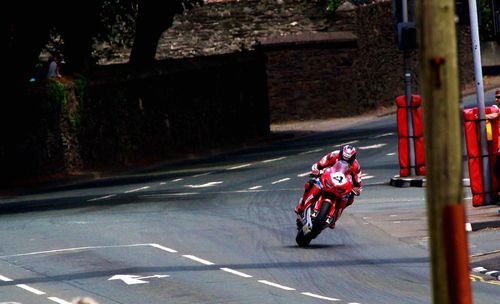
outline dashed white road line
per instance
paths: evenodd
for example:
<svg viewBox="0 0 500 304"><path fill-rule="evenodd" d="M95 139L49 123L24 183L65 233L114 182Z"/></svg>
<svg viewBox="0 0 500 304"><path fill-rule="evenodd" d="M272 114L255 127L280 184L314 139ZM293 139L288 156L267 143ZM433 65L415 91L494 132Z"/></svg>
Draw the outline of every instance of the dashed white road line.
<svg viewBox="0 0 500 304"><path fill-rule="evenodd" d="M261 185L257 185L259 186L254 186L247 189L251 190L255 190L258 189L262 187Z"/></svg>
<svg viewBox="0 0 500 304"><path fill-rule="evenodd" d="M48 297L48 299L59 304L73 304L69 302L58 298L56 297Z"/></svg>
<svg viewBox="0 0 500 304"><path fill-rule="evenodd" d="M43 295L46 293L44 292L29 286L25 284L17 284L16 286L30 292L35 294L38 295Z"/></svg>
<svg viewBox="0 0 500 304"><path fill-rule="evenodd" d="M374 136L373 138L378 138L390 136L396 134L393 132L388 132L390 133L386 133Z"/></svg>
<svg viewBox="0 0 500 304"><path fill-rule="evenodd" d="M275 184L284 182L290 180L290 178L285 178L275 181L273 181L272 184Z"/></svg>
<svg viewBox="0 0 500 304"><path fill-rule="evenodd" d="M252 165L251 163L247 163L249 164L244 164L228 168L227 170L234 170L242 168L248 167Z"/></svg>
<svg viewBox="0 0 500 304"><path fill-rule="evenodd" d="M397 154L394 152L390 152L392 153L388 153L385 155L390 156Z"/></svg>
<svg viewBox="0 0 500 304"><path fill-rule="evenodd" d="M9 282L13 281L13 280L4 276L0 275L0 280L5 282Z"/></svg>
<svg viewBox="0 0 500 304"><path fill-rule="evenodd" d="M149 186L145 186L143 187L137 188L126 191L124 192L127 193L131 193L143 190L148 189L151 187Z"/></svg>
<svg viewBox="0 0 500 304"><path fill-rule="evenodd" d="M192 255L181 255L184 257L200 263L206 265L214 265L214 263L207 260L202 259Z"/></svg>
<svg viewBox="0 0 500 304"><path fill-rule="evenodd" d="M178 182L183 180L183 178L179 178L172 180L172 182Z"/></svg>
<svg viewBox="0 0 500 304"><path fill-rule="evenodd" d="M111 195L106 195L104 196L91 199L87 200L87 202L102 200L110 198L116 196L116 194L109 194Z"/></svg>
<svg viewBox="0 0 500 304"><path fill-rule="evenodd" d="M221 184L224 182L222 181L216 181L214 182L209 182L204 184L194 185L185 185L185 187L192 188L200 188L211 187L216 185Z"/></svg>
<svg viewBox="0 0 500 304"><path fill-rule="evenodd" d="M268 159L261 162L263 163L267 163L281 160L288 158L285 156L281 157L272 159Z"/></svg>
<svg viewBox="0 0 500 304"><path fill-rule="evenodd" d="M227 272L246 278L251 278L252 276L235 270L228 268L219 268L222 270L226 272Z"/></svg>
<svg viewBox="0 0 500 304"><path fill-rule="evenodd" d="M306 176L310 174L310 171L307 172L298 174L297 177L302 177Z"/></svg>
<svg viewBox="0 0 500 304"><path fill-rule="evenodd" d="M340 299L328 297L323 296L315 294L308 292L302 292L301 294L312 297L329 301L340 301Z"/></svg>
<svg viewBox="0 0 500 304"><path fill-rule="evenodd" d="M148 243L142 244L140 244L101 246L93 246L69 248L35 252L4 256L0 256L0 258L5 258L49 253L75 251L89 249L133 247L142 246L149 246L171 253L176 253L179 251L154 243ZM259 280L257 282L287 291L294 291L297 289L265 280ZM220 270L245 278L250 278L253 276L230 268L222 267ZM192 255L183 255L181 256L200 263L204 265L216 265L212 262ZM308 292L301 292L303 295L325 300L330 301L340 301L339 299L323 296ZM16 286L38 295L44 295L44 292L24 284L17 284ZM48 299L59 304L71 304L71 303L56 297L48 297ZM14 280L7 277L0 275L0 281L10 282ZM351 302L348 304L360 304L355 302Z"/></svg>
<svg viewBox="0 0 500 304"><path fill-rule="evenodd" d="M286 286L275 283L269 281L263 280L258 280L258 282L264 284L278 288L285 290L292 291L297 289Z"/></svg>

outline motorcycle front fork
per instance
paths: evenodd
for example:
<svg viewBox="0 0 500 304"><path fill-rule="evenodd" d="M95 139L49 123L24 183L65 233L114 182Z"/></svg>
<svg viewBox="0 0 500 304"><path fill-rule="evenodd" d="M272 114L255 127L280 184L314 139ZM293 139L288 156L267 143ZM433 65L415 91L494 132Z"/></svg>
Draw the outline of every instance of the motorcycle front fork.
<svg viewBox="0 0 500 304"><path fill-rule="evenodd" d="M326 220L326 224L330 225L332 223L333 219L336 209L336 202L333 202L329 199L323 199L320 197L316 202L313 209L311 216L312 219L314 220L317 216L322 204L325 203L329 204L330 206L329 212L328 212Z"/></svg>

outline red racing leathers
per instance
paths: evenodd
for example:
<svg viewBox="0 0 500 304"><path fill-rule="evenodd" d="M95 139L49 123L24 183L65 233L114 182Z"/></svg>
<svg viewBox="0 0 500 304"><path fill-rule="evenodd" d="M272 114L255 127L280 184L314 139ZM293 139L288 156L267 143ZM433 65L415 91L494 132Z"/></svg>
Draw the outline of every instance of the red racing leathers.
<svg viewBox="0 0 500 304"><path fill-rule="evenodd" d="M300 214L304 211L304 207L309 205L309 203L315 199L321 190L321 185L319 181L316 177L320 175L320 171L325 168L334 165L342 156L341 150L336 150L330 153L329 153L319 160L319 161L312 165L311 171L311 175L315 177L306 182L303 196L299 201L295 209L296 214ZM359 163L355 158L350 164L350 171L353 183L353 192L342 201L342 206L337 206L340 208L338 213L337 220L341 215L344 209L352 204L354 200L354 195L359 195L362 189L361 172L361 168ZM335 224L335 220L330 227L330 228L334 228Z"/></svg>

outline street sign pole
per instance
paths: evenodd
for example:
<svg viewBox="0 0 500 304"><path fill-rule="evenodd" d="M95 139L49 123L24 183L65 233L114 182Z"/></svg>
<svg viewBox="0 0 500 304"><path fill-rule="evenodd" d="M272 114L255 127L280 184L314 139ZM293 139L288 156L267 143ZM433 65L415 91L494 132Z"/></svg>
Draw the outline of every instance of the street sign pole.
<svg viewBox="0 0 500 304"><path fill-rule="evenodd" d="M409 160L409 176L416 175L415 153L414 144L414 135L412 115L411 106L411 80L412 76L411 71L411 55L409 50L406 49L403 51L404 55L404 72L405 94L407 109L406 113L407 117L408 142ZM407 0L402 0L402 6L403 22L408 22L408 4Z"/></svg>
<svg viewBox="0 0 500 304"><path fill-rule="evenodd" d="M493 198L491 194L491 180L489 168L489 162L487 144L486 126L485 105L483 84L482 67L480 49L479 33L478 26L477 5L476 0L469 0L469 9L472 45L473 60L474 66L474 75L476 83L476 91L479 123L481 150L482 162L482 166L483 188L485 193L484 200L485 206L491 203Z"/></svg>

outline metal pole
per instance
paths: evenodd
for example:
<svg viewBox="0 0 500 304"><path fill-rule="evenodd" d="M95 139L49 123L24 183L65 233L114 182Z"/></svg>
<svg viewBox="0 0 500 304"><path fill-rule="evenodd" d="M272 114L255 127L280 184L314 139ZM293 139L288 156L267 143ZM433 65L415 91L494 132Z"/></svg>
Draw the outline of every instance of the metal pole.
<svg viewBox="0 0 500 304"><path fill-rule="evenodd" d="M407 109L407 120L408 138L409 160L409 174L410 176L416 175L415 153L414 144L414 136L411 106L411 58L409 50L405 50L404 53L405 71L404 75L405 89L405 93Z"/></svg>
<svg viewBox="0 0 500 304"><path fill-rule="evenodd" d="M468 0L469 8L471 32L474 69L474 75L476 82L476 91L478 110L480 133L480 137L482 161L482 166L483 188L486 195L484 196L485 204L491 203L492 199L490 191L490 185L491 181L490 176L487 144L485 106L483 83L482 68L478 24L477 7L476 0Z"/></svg>
<svg viewBox="0 0 500 304"><path fill-rule="evenodd" d="M416 173L415 157L414 142L414 136L412 116L411 105L411 58L409 50L404 50L404 73L405 93L407 109L406 115L407 115L408 144L409 156L409 175L413 176L414 171ZM408 5L407 0L403 0L402 4L403 22L408 22Z"/></svg>

